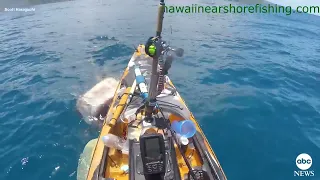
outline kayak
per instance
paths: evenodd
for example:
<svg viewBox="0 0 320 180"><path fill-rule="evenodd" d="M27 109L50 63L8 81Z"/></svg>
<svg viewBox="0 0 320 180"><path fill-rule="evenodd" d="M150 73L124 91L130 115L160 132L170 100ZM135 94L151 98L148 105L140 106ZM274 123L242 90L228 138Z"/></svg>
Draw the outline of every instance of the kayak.
<svg viewBox="0 0 320 180"><path fill-rule="evenodd" d="M216 156L198 123L167 74L174 58L182 56L183 52L181 48L171 48L162 40L161 33L164 5L164 1L161 0L159 8L157 35L148 39L147 43L138 45L122 75L118 84L111 103L103 122L99 137L90 141L85 147L78 164L77 175L77 180L153 180L158 179L164 180L168 179L173 180L197 179L212 180L223 180L227 179L225 174Z"/></svg>

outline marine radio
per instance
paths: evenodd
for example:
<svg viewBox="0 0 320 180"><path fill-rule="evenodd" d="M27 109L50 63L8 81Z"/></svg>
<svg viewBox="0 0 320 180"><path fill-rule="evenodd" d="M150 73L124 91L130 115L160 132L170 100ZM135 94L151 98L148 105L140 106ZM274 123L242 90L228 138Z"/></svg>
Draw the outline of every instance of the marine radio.
<svg viewBox="0 0 320 180"><path fill-rule="evenodd" d="M141 156L143 167L144 174L147 175L160 174L165 173L166 164L165 159L165 145L163 137L163 135L158 133L154 133L156 134L147 134L140 136L140 148Z"/></svg>

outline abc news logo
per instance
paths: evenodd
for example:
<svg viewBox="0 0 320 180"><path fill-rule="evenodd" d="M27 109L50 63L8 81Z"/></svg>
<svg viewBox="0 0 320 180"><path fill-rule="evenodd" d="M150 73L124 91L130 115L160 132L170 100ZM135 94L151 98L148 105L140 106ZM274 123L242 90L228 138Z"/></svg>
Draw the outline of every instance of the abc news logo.
<svg viewBox="0 0 320 180"><path fill-rule="evenodd" d="M294 176L313 176L315 175L313 169L312 171L308 171L308 170L312 165L312 159L308 154L304 153L303 153L299 155L298 155L296 159L296 163L297 167L302 171L294 171Z"/></svg>

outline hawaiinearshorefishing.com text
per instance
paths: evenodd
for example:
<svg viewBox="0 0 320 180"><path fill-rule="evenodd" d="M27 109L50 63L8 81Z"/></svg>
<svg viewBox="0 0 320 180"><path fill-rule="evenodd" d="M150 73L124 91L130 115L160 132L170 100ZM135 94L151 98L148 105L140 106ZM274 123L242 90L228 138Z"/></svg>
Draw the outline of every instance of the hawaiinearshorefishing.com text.
<svg viewBox="0 0 320 180"><path fill-rule="evenodd" d="M320 6L298 6L294 8L290 6L284 6L273 4L263 4L247 5L243 6L237 5L228 4L230 5L212 6L206 6L195 4L190 4L192 5L180 6L165 6L165 12L168 13L211 13L215 14L220 13L250 13L248 14L259 13L263 14L280 13L290 15L294 13L304 13L319 14L320 12Z"/></svg>

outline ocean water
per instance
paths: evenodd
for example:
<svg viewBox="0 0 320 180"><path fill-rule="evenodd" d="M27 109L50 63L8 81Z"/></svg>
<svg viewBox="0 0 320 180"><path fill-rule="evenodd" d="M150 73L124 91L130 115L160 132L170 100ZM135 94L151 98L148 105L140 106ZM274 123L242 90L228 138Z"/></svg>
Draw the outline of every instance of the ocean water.
<svg viewBox="0 0 320 180"><path fill-rule="evenodd" d="M200 124L224 169L229 180L261 180L320 179L320 31L320 17L308 14L287 16L279 14L165 14L164 36L173 46L185 48L185 57L173 63L170 76ZM82 120L75 108L76 98L104 77L112 77L119 78L137 44L142 43L155 34L155 26L157 1L140 1L136 0L123 2L95 0L91 1L81 0L38 5L35 12L0 12L0 138L0 180L38 180L42 179L65 180L75 180L78 159L86 143L98 135L97 129L89 126ZM314 159L310 170L314 170L315 177L294 177L294 171L298 169L295 162L296 158L301 153L307 153ZM179 4L206 3L188 0L167 2Z"/></svg>

